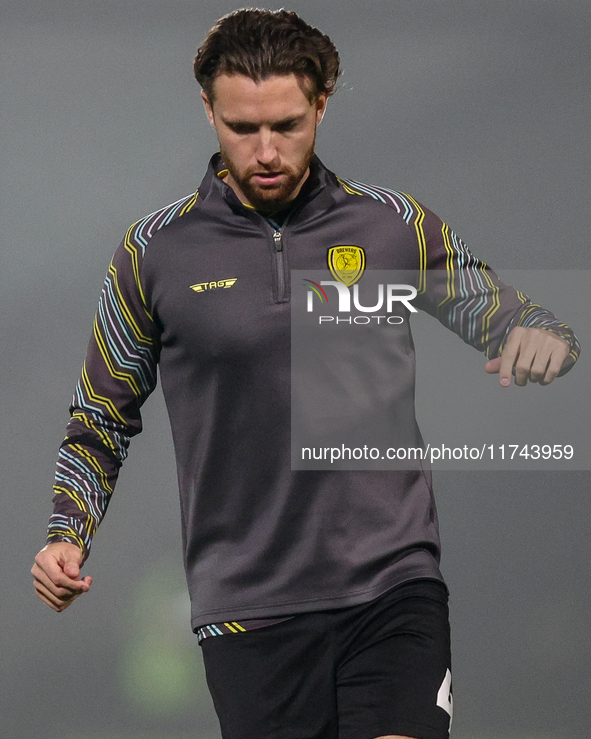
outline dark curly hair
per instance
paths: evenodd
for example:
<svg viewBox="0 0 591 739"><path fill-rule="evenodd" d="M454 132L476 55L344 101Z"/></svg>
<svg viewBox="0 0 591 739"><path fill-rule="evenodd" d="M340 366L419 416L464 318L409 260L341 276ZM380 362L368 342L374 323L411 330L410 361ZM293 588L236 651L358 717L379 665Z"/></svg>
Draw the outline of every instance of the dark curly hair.
<svg viewBox="0 0 591 739"><path fill-rule="evenodd" d="M274 11L255 8L243 8L235 11L221 18L208 33L194 60L194 75L208 97L213 103L213 87L216 76L220 74L242 74L258 82L272 75L287 75L292 73L300 77L308 78L312 84L310 98L315 99L322 93L329 95L334 94L339 71L339 55L330 38L306 23L295 12L282 9Z"/></svg>

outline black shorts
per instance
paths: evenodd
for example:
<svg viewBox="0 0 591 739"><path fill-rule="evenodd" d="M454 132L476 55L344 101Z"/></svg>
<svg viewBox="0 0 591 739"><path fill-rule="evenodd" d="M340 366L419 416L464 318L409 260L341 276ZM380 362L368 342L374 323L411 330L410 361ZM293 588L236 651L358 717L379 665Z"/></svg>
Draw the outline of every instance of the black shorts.
<svg viewBox="0 0 591 739"><path fill-rule="evenodd" d="M446 587L438 581L423 579L403 583L372 602L341 609L303 614L270 626L250 631L207 638L202 643L207 681L221 725L223 739L368 739L395 734L423 739L447 739L451 720L450 639Z"/></svg>

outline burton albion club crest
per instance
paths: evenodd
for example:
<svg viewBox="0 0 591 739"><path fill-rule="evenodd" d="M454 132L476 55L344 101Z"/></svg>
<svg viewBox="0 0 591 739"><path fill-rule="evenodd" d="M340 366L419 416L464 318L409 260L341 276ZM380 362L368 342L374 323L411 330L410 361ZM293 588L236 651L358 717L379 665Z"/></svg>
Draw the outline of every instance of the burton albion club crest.
<svg viewBox="0 0 591 739"><path fill-rule="evenodd" d="M363 248L351 245L341 245L332 247L328 249L328 266L335 279L349 287L359 281L363 274L366 260Z"/></svg>

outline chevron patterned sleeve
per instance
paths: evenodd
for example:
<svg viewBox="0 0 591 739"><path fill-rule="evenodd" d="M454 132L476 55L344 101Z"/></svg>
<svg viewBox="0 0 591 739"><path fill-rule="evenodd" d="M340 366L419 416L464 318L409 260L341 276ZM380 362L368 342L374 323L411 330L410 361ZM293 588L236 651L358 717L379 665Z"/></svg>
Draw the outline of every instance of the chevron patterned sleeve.
<svg viewBox="0 0 591 739"><path fill-rule="evenodd" d="M111 262L102 291L85 362L70 408L71 416L66 435L59 452L54 487L54 511L49 523L47 542L66 541L79 545L87 558L93 536L107 508L122 463L126 456L130 438L141 431L140 407L155 387L159 352L158 333L146 305L140 278L143 249L137 238L137 224L130 229Z"/></svg>
<svg viewBox="0 0 591 739"><path fill-rule="evenodd" d="M565 374L577 360L580 352L580 343L571 328L557 319L551 312L532 302L529 297L509 286L505 285L488 265L474 256L463 242L443 221L408 194L351 180L339 180L347 194L369 197L390 207L403 219L413 235L418 247L417 305L437 318L440 322L460 336L463 340L492 358L499 356L512 329L517 326L540 328L554 332L568 343L570 350L559 375Z"/></svg>
<svg viewBox="0 0 591 739"><path fill-rule="evenodd" d="M147 216L130 227L111 262L102 291L84 366L70 406L71 417L57 462L54 490L54 510L49 522L47 542L66 541L78 545L87 558L93 536L105 513L122 463L127 455L130 438L142 430L140 408L155 387L160 349L159 330L149 311L141 280L142 263L148 243L157 231L190 211L197 202L199 192L195 192Z"/></svg>
<svg viewBox="0 0 591 739"><path fill-rule="evenodd" d="M513 287L504 284L488 265L473 255L461 239L439 218L408 196L403 196L411 202L413 215L409 224L415 229L420 253L419 303L422 308L436 317L439 321L459 335L463 340L492 358L499 356L512 329L517 326L541 328L555 333L569 343L570 350L560 374L566 373L578 358L580 350L579 342L571 328L557 319L551 312L532 302L529 297Z"/></svg>

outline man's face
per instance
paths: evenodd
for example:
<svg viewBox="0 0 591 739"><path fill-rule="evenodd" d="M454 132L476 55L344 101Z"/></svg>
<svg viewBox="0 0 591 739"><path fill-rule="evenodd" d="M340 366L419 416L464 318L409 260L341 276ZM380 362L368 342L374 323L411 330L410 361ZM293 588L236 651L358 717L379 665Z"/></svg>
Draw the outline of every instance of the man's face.
<svg viewBox="0 0 591 739"><path fill-rule="evenodd" d="M246 76L221 74L215 79L213 104L203 92L202 96L208 117L218 136L221 154L229 173L225 180L243 202L257 209L269 212L277 210L296 197L309 173L309 163L314 151L316 127L321 120L326 106L326 95L322 94L311 102L307 94L307 80L302 80L293 74L272 76L258 83Z"/></svg>

